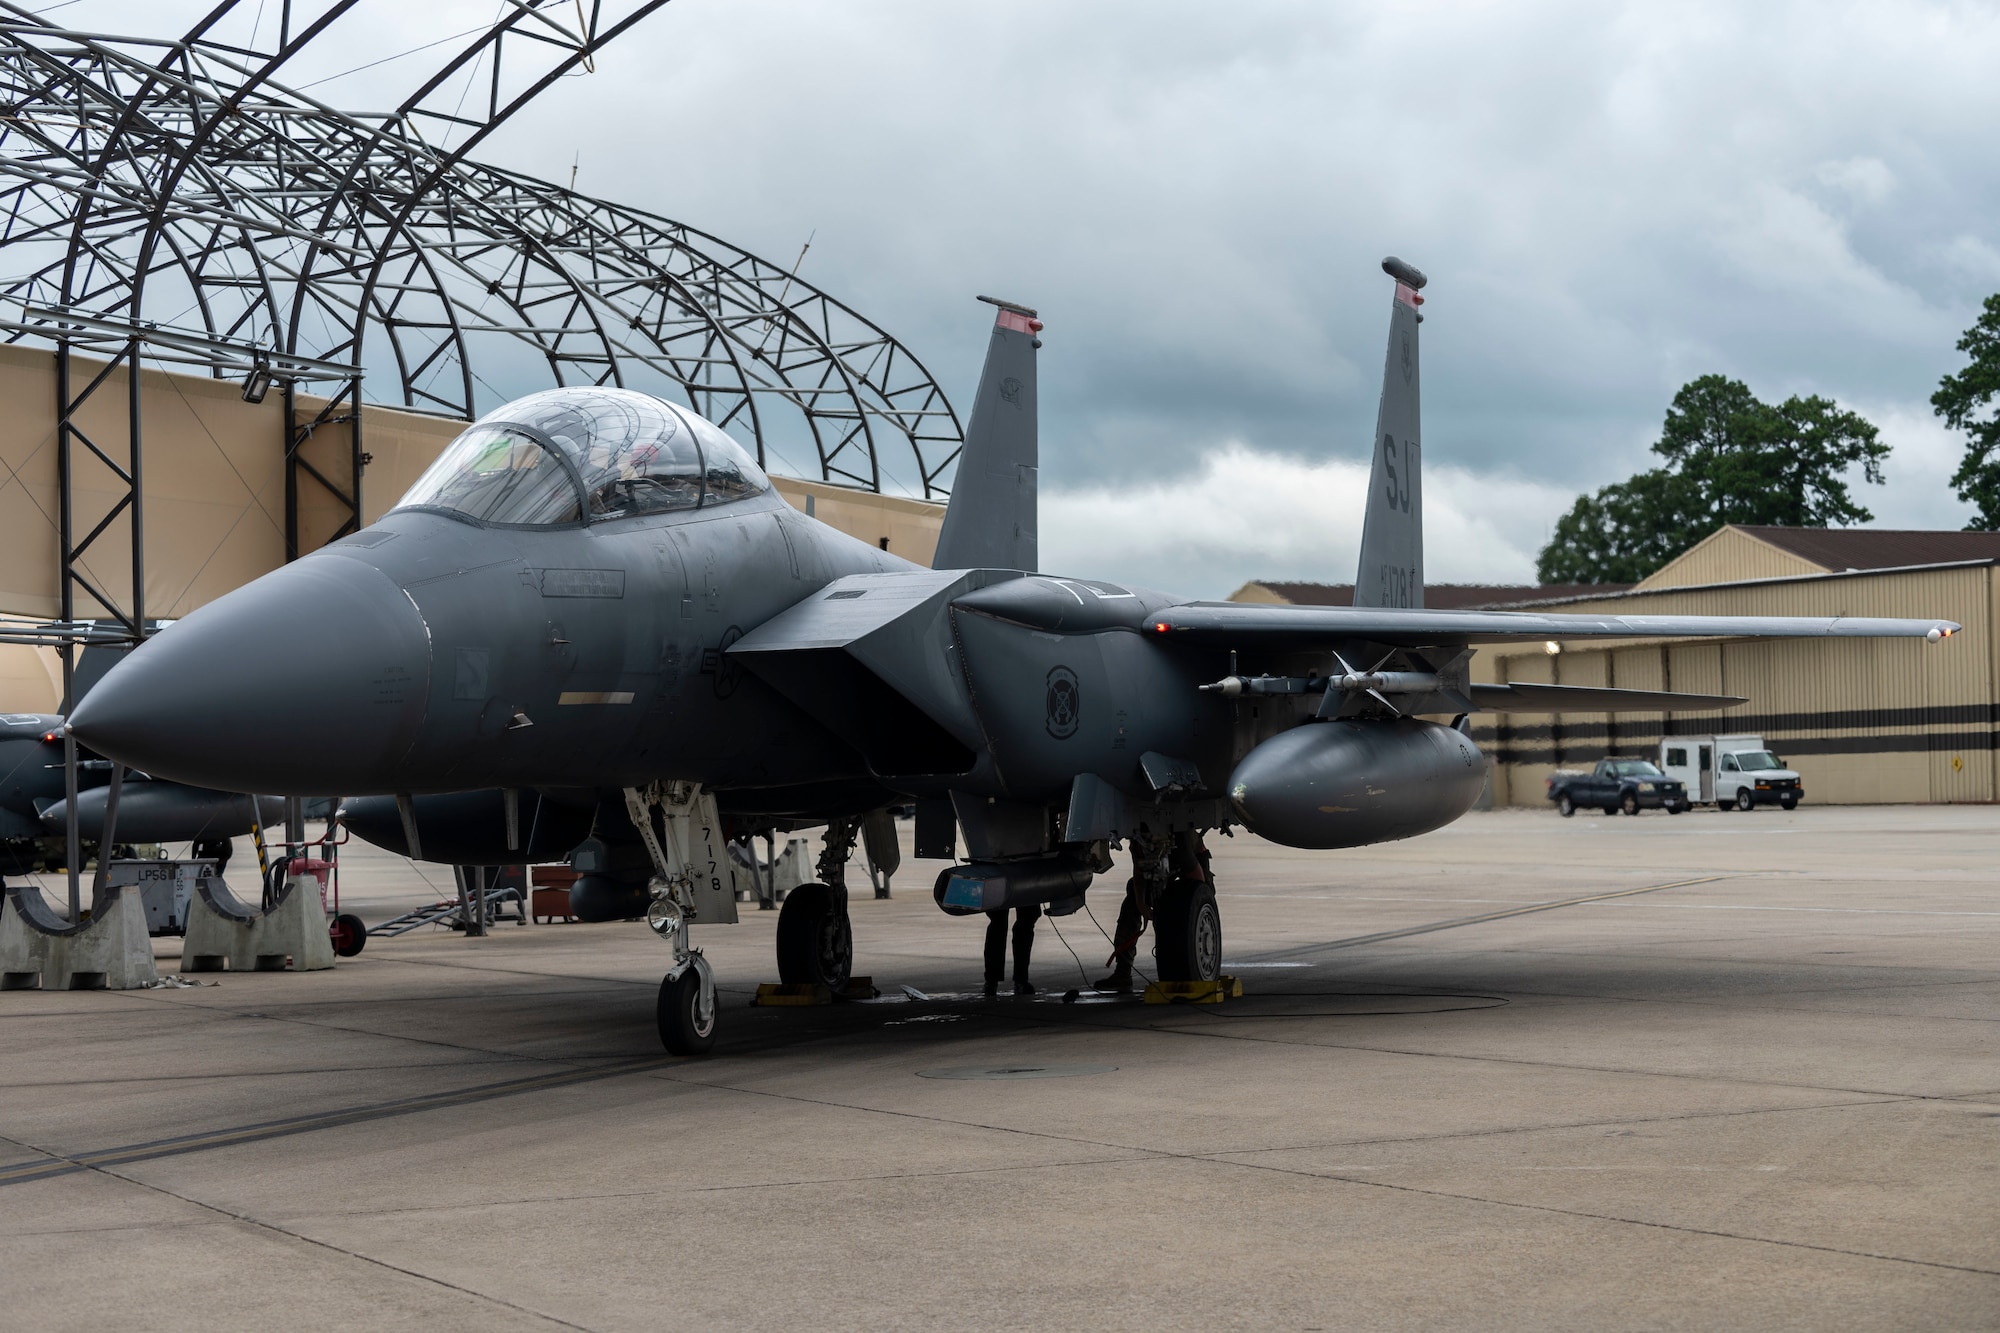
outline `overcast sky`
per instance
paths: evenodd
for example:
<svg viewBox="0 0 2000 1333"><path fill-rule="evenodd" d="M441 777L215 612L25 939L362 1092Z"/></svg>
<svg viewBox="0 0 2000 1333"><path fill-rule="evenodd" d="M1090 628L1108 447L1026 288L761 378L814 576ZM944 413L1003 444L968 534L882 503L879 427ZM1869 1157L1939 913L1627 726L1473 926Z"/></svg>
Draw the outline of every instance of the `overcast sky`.
<svg viewBox="0 0 2000 1333"><path fill-rule="evenodd" d="M1894 447L1886 488L1861 488L1882 526L1960 526L1965 514L1946 484L1961 446L1933 421L1927 400L1984 297L2000 288L2000 9L1980 4L1251 3L952 3L947 0L676 0L490 142L480 157L581 188L685 221L787 264L813 235L801 275L868 314L912 347L964 407L991 320L980 291L1038 306L1048 324L1041 362L1044 567L1219 596L1249 577L1351 579L1391 291L1377 263L1393 252L1429 273L1423 358L1429 573L1434 582L1525 580L1550 523L1578 493L1645 467L1665 406L1680 383L1711 370L1743 379L1763 398L1820 392L1868 415ZM376 4L289 81L332 74L491 18L484 4ZM80 0L59 17L165 33L202 7L177 0ZM314 93L360 110L393 102L426 67L421 54L325 84Z"/></svg>

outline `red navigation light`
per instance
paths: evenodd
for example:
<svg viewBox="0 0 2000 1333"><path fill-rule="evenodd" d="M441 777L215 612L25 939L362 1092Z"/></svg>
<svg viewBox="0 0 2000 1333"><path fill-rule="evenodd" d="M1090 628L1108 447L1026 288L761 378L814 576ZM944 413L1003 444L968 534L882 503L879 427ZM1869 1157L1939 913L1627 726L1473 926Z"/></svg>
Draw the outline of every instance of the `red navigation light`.
<svg viewBox="0 0 2000 1333"><path fill-rule="evenodd" d="M1157 633L1165 633L1169 631L1169 626L1167 622L1156 622L1154 627Z"/></svg>

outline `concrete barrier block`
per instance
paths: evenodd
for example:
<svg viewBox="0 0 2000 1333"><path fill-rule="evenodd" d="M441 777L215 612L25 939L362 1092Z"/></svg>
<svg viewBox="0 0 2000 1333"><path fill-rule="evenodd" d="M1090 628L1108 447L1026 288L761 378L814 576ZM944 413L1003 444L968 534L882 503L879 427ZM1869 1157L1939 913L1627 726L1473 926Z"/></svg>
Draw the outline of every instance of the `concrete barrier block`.
<svg viewBox="0 0 2000 1333"><path fill-rule="evenodd" d="M335 966L335 957L316 879L309 875L288 878L276 904L265 912L249 908L238 902L220 877L198 881L196 895L190 902L183 951L183 972L219 971L326 970Z"/></svg>
<svg viewBox="0 0 2000 1333"><path fill-rule="evenodd" d="M812 853L809 840L801 836L789 839L783 852L779 854L775 870L775 886L780 897L802 885L816 881L816 859Z"/></svg>
<svg viewBox="0 0 2000 1333"><path fill-rule="evenodd" d="M54 915L38 891L24 887L8 888L0 905L0 989L134 989L152 986L158 979L141 893L136 886L108 886L99 910L80 927Z"/></svg>

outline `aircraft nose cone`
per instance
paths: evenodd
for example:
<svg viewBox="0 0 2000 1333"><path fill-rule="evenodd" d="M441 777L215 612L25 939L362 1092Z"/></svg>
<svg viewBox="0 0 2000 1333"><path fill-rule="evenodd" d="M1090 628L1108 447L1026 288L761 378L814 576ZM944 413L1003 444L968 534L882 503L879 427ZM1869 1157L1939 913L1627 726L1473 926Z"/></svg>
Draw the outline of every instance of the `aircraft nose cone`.
<svg viewBox="0 0 2000 1333"><path fill-rule="evenodd" d="M70 726L82 744L109 758L159 777L227 791L311 795L395 792L396 769L423 720L430 668L429 633L406 593L378 569L345 555L323 555L297 561L225 596L162 631L111 670L72 711Z"/></svg>

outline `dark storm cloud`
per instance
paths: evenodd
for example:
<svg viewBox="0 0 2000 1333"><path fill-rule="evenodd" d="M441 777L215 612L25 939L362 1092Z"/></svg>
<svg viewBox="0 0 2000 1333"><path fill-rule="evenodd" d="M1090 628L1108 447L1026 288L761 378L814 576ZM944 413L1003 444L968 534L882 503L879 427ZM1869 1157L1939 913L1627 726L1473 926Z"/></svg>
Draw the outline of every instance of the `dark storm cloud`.
<svg viewBox="0 0 2000 1333"><path fill-rule="evenodd" d="M1359 456L1371 422L1387 293L1375 260L1399 252L1433 274L1425 367L1431 457L1569 482L1611 479L1637 463L1675 386L1710 369L1741 376L1766 395L1815 390L1858 402L1920 403L1953 357L1950 344L2000 277L1996 168L1984 142L2000 97L2000 22L1979 6L1447 6L714 3L682 0L632 38L595 78L566 83L505 147L549 173L583 152L585 186L688 219L785 258L817 227L805 272L911 340L953 387L974 376L985 321L969 296L989 289L1042 306L1050 321L1044 398L1050 479L1076 482L1186 467L1223 439L1306 456Z"/></svg>
<svg viewBox="0 0 2000 1333"><path fill-rule="evenodd" d="M1432 274L1424 350L1426 458L1544 495L1543 527L1568 495L1639 467L1674 388L1709 370L1743 378L1764 397L1821 392L1875 415L1899 449L1888 488L1865 496L1885 521L1956 524L1960 510L1942 486L1954 453L1923 405L1981 299L2000 283L2000 173L1988 141L2000 107L2000 18L1986 5L1099 3L942 4L931 0L677 0L601 58L597 74L565 80L481 152L489 160L563 180L580 154L579 188L684 220L788 264L811 233L803 274L909 342L962 402L975 379L988 316L970 297L984 291L1040 306L1049 322L1042 365L1045 479L1051 488L1093 493L1127 479L1214 485L1203 461L1228 446L1308 465L1363 457L1372 424L1389 290L1375 263L1396 252ZM420 14L385 5L316 59L326 73L490 17L490 5L424 7ZM343 106L391 102L424 63L421 57L330 84ZM1536 536L1524 529L1494 557L1517 572ZM1265 548L1247 531L1235 547L1252 565ZM165 6L144 6L144 27L161 31Z"/></svg>

